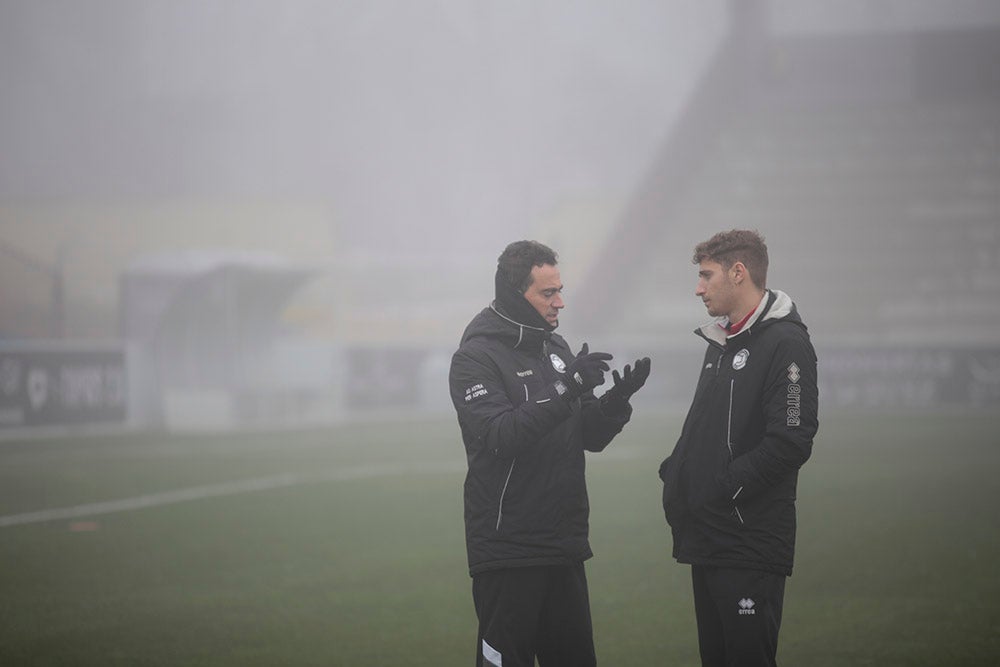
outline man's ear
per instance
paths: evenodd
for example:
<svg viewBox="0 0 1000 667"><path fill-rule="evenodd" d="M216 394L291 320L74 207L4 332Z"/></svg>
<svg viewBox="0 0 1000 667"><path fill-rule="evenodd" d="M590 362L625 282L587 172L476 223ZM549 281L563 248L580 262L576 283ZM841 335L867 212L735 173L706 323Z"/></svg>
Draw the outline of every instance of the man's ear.
<svg viewBox="0 0 1000 667"><path fill-rule="evenodd" d="M741 284L744 280L748 278L748 273L745 266L742 262L736 261L729 270L731 281L736 284Z"/></svg>

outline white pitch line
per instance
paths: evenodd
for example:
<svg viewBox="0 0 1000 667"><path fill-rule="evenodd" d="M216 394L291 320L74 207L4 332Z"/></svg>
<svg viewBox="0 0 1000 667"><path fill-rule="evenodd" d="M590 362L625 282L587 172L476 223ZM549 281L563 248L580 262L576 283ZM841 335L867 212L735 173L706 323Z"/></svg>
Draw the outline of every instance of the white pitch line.
<svg viewBox="0 0 1000 667"><path fill-rule="evenodd" d="M0 528L12 526L86 517L163 506L182 502L250 493L305 484L369 478L410 473L425 474L465 470L465 461L437 461L405 465L400 463L377 465L358 466L308 474L284 473L270 476L184 488L170 491L127 498L4 516L0 516Z"/></svg>
<svg viewBox="0 0 1000 667"><path fill-rule="evenodd" d="M372 478L382 476L409 474L428 474L463 471L467 468L464 460L448 460L444 461L427 461L408 463L376 464L335 469L324 472L300 474L296 473L283 473L275 475L185 488L134 497L10 515L0 516L0 528L53 521L73 519L149 508L216 497L230 496L314 483ZM595 462L603 460L618 460L635 458L636 453L626 447L589 459Z"/></svg>

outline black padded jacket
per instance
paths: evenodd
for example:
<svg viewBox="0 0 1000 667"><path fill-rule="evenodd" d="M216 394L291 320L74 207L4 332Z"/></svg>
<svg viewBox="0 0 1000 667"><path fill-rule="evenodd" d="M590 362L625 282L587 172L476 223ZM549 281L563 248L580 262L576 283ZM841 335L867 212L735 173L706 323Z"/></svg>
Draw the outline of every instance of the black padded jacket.
<svg viewBox="0 0 1000 667"><path fill-rule="evenodd" d="M453 356L449 376L451 397L457 414L469 466L464 488L464 508L469 574L495 569L580 562L592 556L588 535L589 505L585 477L585 451L602 451L630 419L631 407L625 402L616 411L608 408L590 392L571 402L562 391L565 368L574 357L561 335L517 323L490 306L479 313L466 328L459 348Z"/></svg>
<svg viewBox="0 0 1000 667"><path fill-rule="evenodd" d="M790 298L782 292L767 291L751 322L732 337L714 321L695 332L709 342L692 404L673 452L660 466L665 516L672 529L674 557L680 562L701 565L755 569L787 575L792 573L796 527L795 505L798 471L810 456L818 424L817 359L806 328Z"/></svg>

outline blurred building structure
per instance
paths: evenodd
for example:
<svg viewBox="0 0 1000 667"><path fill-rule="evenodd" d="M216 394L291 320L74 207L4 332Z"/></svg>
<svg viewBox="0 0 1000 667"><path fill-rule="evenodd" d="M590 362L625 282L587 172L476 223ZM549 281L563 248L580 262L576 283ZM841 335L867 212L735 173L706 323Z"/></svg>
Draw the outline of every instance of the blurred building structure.
<svg viewBox="0 0 1000 667"><path fill-rule="evenodd" d="M764 231L773 257L768 286L788 291L799 304L821 356L824 403L829 407L867 408L996 406L1000 398L1000 129L1000 32L996 26L876 33L779 34L749 20L717 55L643 185L623 215L584 289L599 297L588 303L586 325L602 335L625 331L644 346L669 336L680 347L696 347L696 339L677 340L693 326L695 272L689 260L694 245L717 230L746 227ZM630 249L641 249L627 268L624 282L637 285L638 294L626 299L597 271ZM668 393L683 401L680 385Z"/></svg>
<svg viewBox="0 0 1000 667"><path fill-rule="evenodd" d="M820 353L826 406L860 408L997 407L1000 395L1000 9L992 2L920 0L739 0L669 4L649 21L635 5L623 5L616 47L599 38L617 28L569 3L540 9L440 0L419 12L406 2L316 7L249 2L229 16L198 6L150 0L127 7L100 1L91 9L15 3L0 5L0 80L11 93L0 112L0 385L0 416L27 425L31 396L44 396L28 365L59 350L49 375L83 406L106 395L114 420L137 426L267 427L397 410L445 413L447 363L466 322L491 299L494 260L507 241L530 236L552 245L563 258L568 307L562 323L572 340L600 341L616 355L653 354L659 369L641 399L668 409L687 403L698 343L690 331L706 317L694 291L693 245L719 229L754 227L766 234L773 256L769 285L789 292L798 303ZM168 274L147 258L216 258L183 277L157 319L134 319L156 300L135 286ZM212 306L213 289L241 307L238 327ZM128 367L129 415L119 412L122 366ZM271 272L255 259L279 256L287 271ZM232 41L218 40L210 25L231 28ZM559 29L561 12L572 12L576 24ZM192 29L192 11L210 26ZM645 51L623 48L632 35ZM649 94L661 80L670 94Z"/></svg>
<svg viewBox="0 0 1000 667"><path fill-rule="evenodd" d="M647 291L639 307L609 298L591 303L593 327L617 320L604 316L618 306L627 319L625 330L655 334L684 323L684 307L657 295L663 285L693 284L690 249L714 230L748 227L765 231L774 259L770 284L790 291L800 302L819 340L831 343L996 344L1000 316L1000 84L1000 29L970 29L894 35L759 36L750 43L738 43L703 82L679 140L669 143L624 217L603 261L609 261L625 247L642 248L646 254L632 263L633 279ZM597 276L587 287L597 292L607 283Z"/></svg>

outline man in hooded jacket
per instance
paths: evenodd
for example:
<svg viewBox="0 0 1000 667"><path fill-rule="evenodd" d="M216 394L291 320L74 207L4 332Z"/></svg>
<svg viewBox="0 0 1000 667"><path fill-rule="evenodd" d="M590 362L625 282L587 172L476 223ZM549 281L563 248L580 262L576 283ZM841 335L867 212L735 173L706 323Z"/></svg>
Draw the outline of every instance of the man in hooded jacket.
<svg viewBox="0 0 1000 667"><path fill-rule="evenodd" d="M615 385L598 400L592 390L603 383L611 354L590 352L586 342L575 356L562 337L554 333L563 304L556 253L534 240L511 243L499 257L495 281L495 300L471 321L452 360L449 383L467 455L468 469L464 493L467 552L478 622L476 666L533 667L536 656L541 667L596 665L584 561L592 556L588 538L589 505L585 480L585 451L601 452L631 418L630 396L644 384L651 364L647 357L613 373Z"/></svg>
<svg viewBox="0 0 1000 667"><path fill-rule="evenodd" d="M721 232L695 248L694 263L699 265L698 295L716 319L696 331L708 344L694 398L672 454L660 465L664 511L673 534L673 554L678 562L691 564L699 645L703 665L721 667L775 665L786 577L792 574L795 534L795 504L798 470L809 457L818 425L817 359L807 331L792 300L783 292L766 289L767 247L757 231L737 230Z"/></svg>

